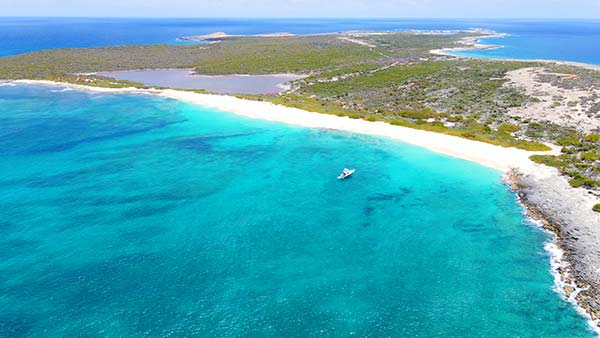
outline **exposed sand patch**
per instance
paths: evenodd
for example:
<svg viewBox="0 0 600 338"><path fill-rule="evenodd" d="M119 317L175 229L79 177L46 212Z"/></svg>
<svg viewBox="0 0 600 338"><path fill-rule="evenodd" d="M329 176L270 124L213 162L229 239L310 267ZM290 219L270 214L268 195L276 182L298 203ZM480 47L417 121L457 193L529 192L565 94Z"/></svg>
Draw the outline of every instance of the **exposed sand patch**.
<svg viewBox="0 0 600 338"><path fill-rule="evenodd" d="M341 36L337 39L352 43L367 47L371 48L375 48L377 46L362 40L358 39L347 36Z"/></svg>
<svg viewBox="0 0 600 338"><path fill-rule="evenodd" d="M600 88L589 88L585 89L571 88L561 88L549 82L544 82L539 77L543 75L551 75L561 77L563 81L578 81L577 76L569 74L559 74L547 72L544 67L529 67L508 72L507 77L510 81L506 84L522 88L529 95L539 98L539 102L531 102L524 107L512 108L509 113L514 116L539 121L549 121L559 125L572 127L587 133L600 128L600 113L592 112L593 104L600 104Z"/></svg>

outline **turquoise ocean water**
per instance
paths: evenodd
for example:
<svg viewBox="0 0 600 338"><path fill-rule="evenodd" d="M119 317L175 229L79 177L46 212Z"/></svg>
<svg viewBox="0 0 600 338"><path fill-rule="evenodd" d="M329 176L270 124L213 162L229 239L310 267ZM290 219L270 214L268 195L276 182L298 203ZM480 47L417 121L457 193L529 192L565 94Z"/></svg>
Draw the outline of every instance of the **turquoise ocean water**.
<svg viewBox="0 0 600 338"><path fill-rule="evenodd" d="M553 291L548 256L542 246L549 236L526 222L513 194L500 184L500 172L389 140L321 129L308 129L260 121L153 96L94 94L43 86L1 85L0 94L0 337L349 337L593 337L584 319ZM359 168L354 178L341 182L335 178L344 166Z"/></svg>

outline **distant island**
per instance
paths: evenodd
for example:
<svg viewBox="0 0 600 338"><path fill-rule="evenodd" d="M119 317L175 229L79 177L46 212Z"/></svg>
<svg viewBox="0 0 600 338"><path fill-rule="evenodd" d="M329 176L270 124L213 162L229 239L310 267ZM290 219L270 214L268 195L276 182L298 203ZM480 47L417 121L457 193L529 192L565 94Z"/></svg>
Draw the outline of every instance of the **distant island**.
<svg viewBox="0 0 600 338"><path fill-rule="evenodd" d="M474 48L496 48L478 43L482 37L501 36L492 31L462 31L352 32L306 35L283 33L246 36L218 33L180 38L184 40L211 42L185 45L150 45L46 50L0 59L0 79L7 81L31 80L124 91L144 91L215 106L252 116L311 126L337 128L392 137L424 146L436 151L471 160L505 171L510 185L518 191L531 216L542 221L546 228L554 232L568 262L559 272L563 278L563 290L567 298L574 299L596 322L600 317L600 172L600 72L596 67L562 62L477 59L455 57L453 51ZM195 74L206 76L241 75L247 76L288 74L295 77L281 93L238 94L234 97L215 96L202 87L181 89L178 85L164 86L100 76L99 72L168 70L189 69ZM303 115L302 110L326 115L313 115ZM276 114L298 114L290 118Z"/></svg>
<svg viewBox="0 0 600 338"><path fill-rule="evenodd" d="M246 35L231 35L224 32L215 32L209 34L203 35L184 37L179 38L179 40L188 41L219 41L224 39L228 39L238 37L290 37L296 35L291 33L285 32L264 34Z"/></svg>

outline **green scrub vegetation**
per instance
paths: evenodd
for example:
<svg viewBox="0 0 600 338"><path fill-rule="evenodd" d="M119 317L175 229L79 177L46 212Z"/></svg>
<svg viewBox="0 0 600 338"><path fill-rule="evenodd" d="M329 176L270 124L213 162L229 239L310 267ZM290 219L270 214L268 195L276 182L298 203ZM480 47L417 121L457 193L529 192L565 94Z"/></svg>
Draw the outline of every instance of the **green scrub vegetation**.
<svg viewBox="0 0 600 338"><path fill-rule="evenodd" d="M549 133L554 127L509 116L509 109L523 106L535 100L517 88L506 85L506 73L512 70L539 65L534 62L518 62L464 59L451 59L430 54L429 50L456 46L459 40L475 33L440 34L382 33L354 35L334 34L283 37L230 37L210 44L126 46L47 50L0 59L0 79L42 79L104 87L129 87L148 88L142 84L99 77L92 74L101 71L189 68L199 74L212 75L300 73L308 76L292 83L292 90L280 95L264 95L244 96L251 99L263 100L317 112L351 117L437 132L508 147L539 151L551 149L544 142L554 142L558 136ZM593 160L598 152L586 151L581 156L582 161Z"/></svg>

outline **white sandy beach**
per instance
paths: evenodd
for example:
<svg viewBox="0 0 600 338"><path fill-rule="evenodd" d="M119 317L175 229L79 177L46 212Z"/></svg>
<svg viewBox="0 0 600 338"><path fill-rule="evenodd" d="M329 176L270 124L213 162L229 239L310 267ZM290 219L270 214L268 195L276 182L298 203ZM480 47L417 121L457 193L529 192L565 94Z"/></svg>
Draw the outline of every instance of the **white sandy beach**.
<svg viewBox="0 0 600 338"><path fill-rule="evenodd" d="M435 152L470 161L505 172L512 168L516 168L524 172L529 172L536 166L528 157L536 153L518 149L503 147L443 134L397 126L381 122L371 122L364 120L325 114L309 112L301 109L287 107L266 102L247 100L225 95L203 94L174 90L166 90L127 88L122 89L102 88L44 81L19 80L14 82L21 83L62 86L83 90L110 93L143 93L159 95L248 117L312 128L332 129L389 138L428 149Z"/></svg>

